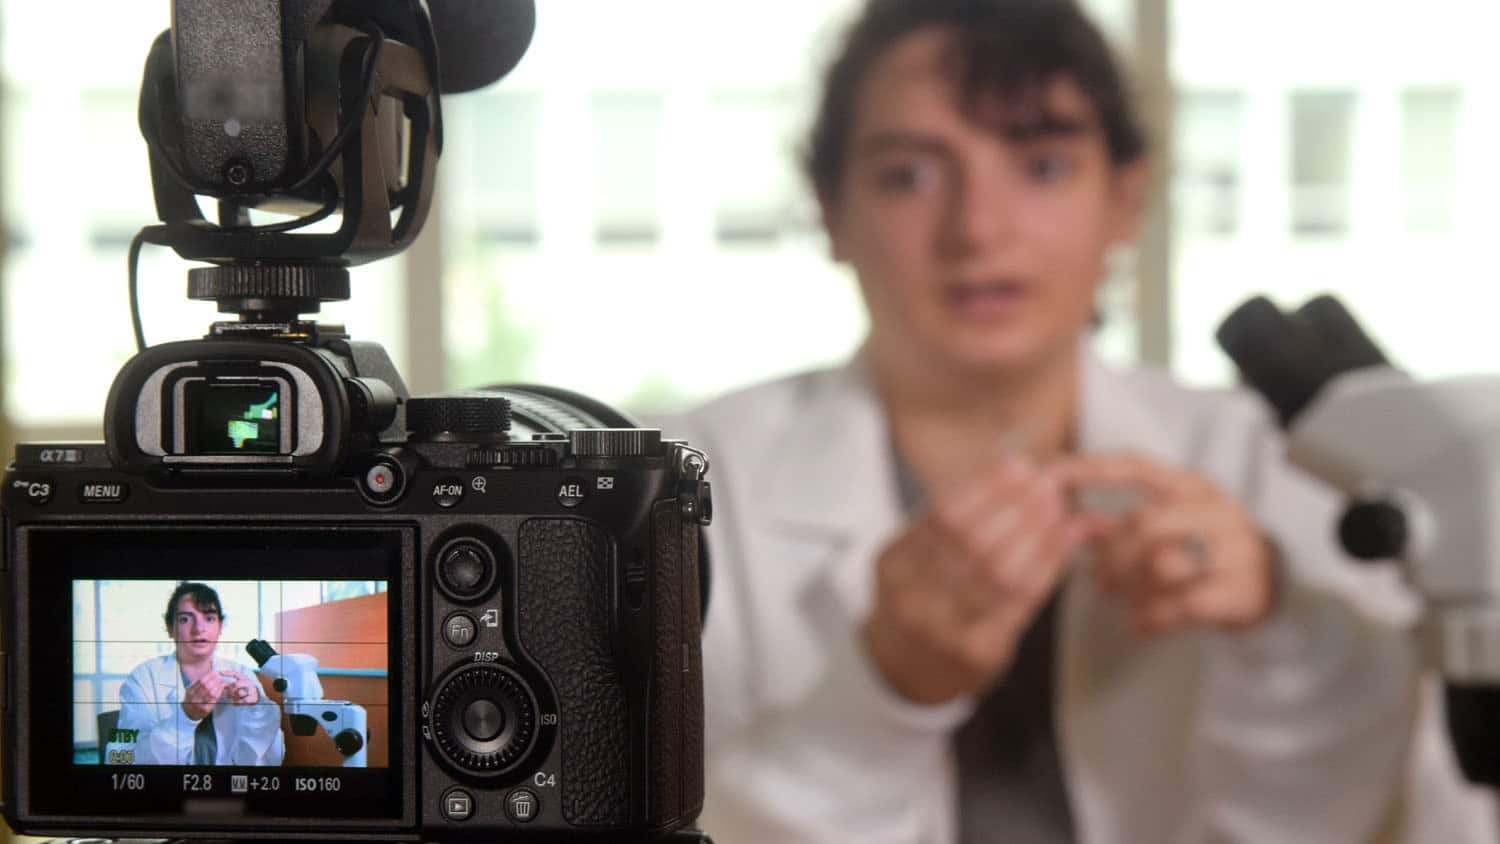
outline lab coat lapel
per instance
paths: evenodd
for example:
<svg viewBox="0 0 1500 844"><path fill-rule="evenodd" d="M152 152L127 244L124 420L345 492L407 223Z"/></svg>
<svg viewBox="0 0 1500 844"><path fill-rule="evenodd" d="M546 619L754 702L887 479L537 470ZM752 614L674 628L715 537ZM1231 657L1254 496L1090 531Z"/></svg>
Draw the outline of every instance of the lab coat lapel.
<svg viewBox="0 0 1500 844"><path fill-rule="evenodd" d="M162 674L156 678L158 687L158 699L175 706L181 702L185 693L182 676L181 668L175 656L169 655L163 657L163 665Z"/></svg>
<svg viewBox="0 0 1500 844"><path fill-rule="evenodd" d="M1145 643L1130 633L1124 607L1098 592L1085 555L1066 583L1061 611L1056 712L1063 768L1081 841L1169 841L1180 836L1192 778L1177 762L1185 757L1176 746L1189 737L1197 686L1193 636L1182 635ZM1079 452L1087 454L1132 453L1173 464L1183 463L1181 422L1172 416L1172 408L1153 401L1129 375L1112 370L1088 351L1081 366L1077 426ZM1139 805L1159 806L1156 812L1139 812Z"/></svg>
<svg viewBox="0 0 1500 844"><path fill-rule="evenodd" d="M768 480L758 494L768 507L771 529L759 538L770 545L762 559L780 560L782 602L765 606L795 606L797 611L766 620L771 638L797 658L777 660L778 671L766 678L769 694L798 696L823 673L826 646L834 636L844 635L869 612L873 596L874 559L903 523L889 452L891 440L878 401L868 386L863 365L858 359L845 367L825 373L810 385L803 418L797 420L764 476Z"/></svg>

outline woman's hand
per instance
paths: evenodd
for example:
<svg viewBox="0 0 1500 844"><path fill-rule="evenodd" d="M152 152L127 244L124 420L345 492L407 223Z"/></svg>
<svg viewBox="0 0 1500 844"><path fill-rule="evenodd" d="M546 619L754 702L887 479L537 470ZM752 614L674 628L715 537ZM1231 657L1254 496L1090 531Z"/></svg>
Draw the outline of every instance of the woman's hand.
<svg viewBox="0 0 1500 844"><path fill-rule="evenodd" d="M218 671L210 670L197 681L186 688L181 705L182 709L190 720L199 721L211 714L226 686Z"/></svg>
<svg viewBox="0 0 1500 844"><path fill-rule="evenodd" d="M1242 504L1208 479L1193 472L1163 465L1138 456L1072 456L1054 467L1064 485L1076 493L1099 488L1123 488L1139 495L1142 504L1131 512L1106 518L1111 523L1094 544L1098 555L1096 572L1103 590L1129 602L1135 630L1143 635L1162 635L1193 625L1209 625L1228 630L1243 630L1261 623L1274 609L1278 574L1273 547Z"/></svg>
<svg viewBox="0 0 1500 844"><path fill-rule="evenodd" d="M1063 487L1052 474L1017 456L988 468L967 484L938 499L879 555L875 609L861 631L868 651L889 686L912 702L934 704L983 690L1009 667L1022 634L1055 587L1067 562L1098 520L1088 515L1067 513Z"/></svg>
<svg viewBox="0 0 1500 844"><path fill-rule="evenodd" d="M230 669L223 672L227 678L232 679L232 683L226 685L226 699L231 703L237 705L252 705L259 702L260 697L258 684L253 678L240 671Z"/></svg>

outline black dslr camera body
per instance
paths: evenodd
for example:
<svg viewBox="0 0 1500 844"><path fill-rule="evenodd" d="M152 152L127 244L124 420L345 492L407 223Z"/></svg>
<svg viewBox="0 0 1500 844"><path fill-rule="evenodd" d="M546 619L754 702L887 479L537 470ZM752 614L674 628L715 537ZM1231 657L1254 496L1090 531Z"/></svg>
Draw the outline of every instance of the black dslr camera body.
<svg viewBox="0 0 1500 844"><path fill-rule="evenodd" d="M698 533L712 514L706 455L578 394L532 384L413 399L382 348L300 316L348 293L348 265L399 251L421 228L441 137L436 32L464 23L407 0L251 4L177 0L173 24L148 59L140 109L162 224L140 237L213 265L190 271L190 294L239 315L202 339L145 347L120 370L107 400L104 443L19 445L0 492L5 534L4 817L26 834L235 839L274 836L312 840L707 840L689 830L703 802L701 620L706 584ZM337 233L298 234L289 223L252 223L251 210L303 207L298 224L343 212ZM506 12L530 33L530 3L508 3ZM217 199L218 221L204 220L194 196ZM226 32L246 47L224 53Z"/></svg>

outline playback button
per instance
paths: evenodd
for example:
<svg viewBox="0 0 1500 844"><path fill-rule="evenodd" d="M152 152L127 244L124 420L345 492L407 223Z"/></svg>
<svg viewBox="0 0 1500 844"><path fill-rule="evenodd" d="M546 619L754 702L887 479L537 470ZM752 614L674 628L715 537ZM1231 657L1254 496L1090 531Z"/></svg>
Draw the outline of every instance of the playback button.
<svg viewBox="0 0 1500 844"><path fill-rule="evenodd" d="M472 795L463 789L452 789L444 794L441 801L441 810L444 817L451 821L463 821L469 819L474 813L474 799Z"/></svg>

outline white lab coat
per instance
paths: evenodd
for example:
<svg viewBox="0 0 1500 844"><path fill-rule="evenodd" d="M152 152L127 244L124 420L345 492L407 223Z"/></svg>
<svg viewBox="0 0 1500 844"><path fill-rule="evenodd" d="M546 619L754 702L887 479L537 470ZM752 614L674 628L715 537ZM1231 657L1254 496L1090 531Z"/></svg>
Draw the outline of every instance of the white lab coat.
<svg viewBox="0 0 1500 844"><path fill-rule="evenodd" d="M181 706L185 690L181 669L174 653L145 661L130 674L120 688L121 708L116 730L141 730L134 742L107 742L106 760L113 751L134 750L134 764L186 765L191 763L194 744L194 732L199 722L188 717ZM217 742L215 765L274 766L281 764L286 749L281 728L281 708L266 696L261 686L258 704L236 705L221 699L214 707L212 721ZM249 677L260 687L259 678L249 667L239 663L216 661L215 670L235 670Z"/></svg>
<svg viewBox="0 0 1500 844"><path fill-rule="evenodd" d="M1437 684L1420 685L1409 627L1418 609L1392 569L1359 568L1341 555L1334 537L1338 501L1327 489L1283 462L1278 439L1261 402L1248 394L1186 390L1157 372L1111 370L1089 354L1083 368L1077 433L1081 452L1134 452L1205 472L1245 502L1281 549L1288 574L1279 610L1257 629L1238 636L1201 630L1145 642L1128 633L1122 610L1077 566L1065 583L1058 624L1056 718L1060 757L1078 838L1083 842L1221 842L1497 841L1493 797L1462 782L1443 731L1440 709L1423 703ZM972 709L972 700L920 707L895 696L867 661L856 631L873 604L873 561L904 524L885 419L856 364L792 377L731 394L677 421L673 430L709 454L716 512L708 534L714 573L704 641L708 790L701 825L719 844L878 843L950 844L954 839L956 804L950 736Z"/></svg>

